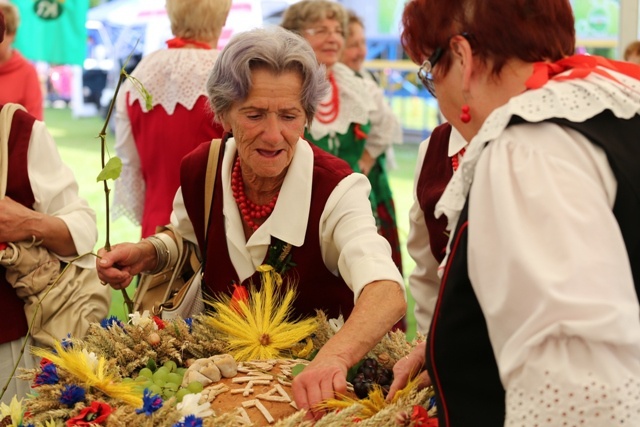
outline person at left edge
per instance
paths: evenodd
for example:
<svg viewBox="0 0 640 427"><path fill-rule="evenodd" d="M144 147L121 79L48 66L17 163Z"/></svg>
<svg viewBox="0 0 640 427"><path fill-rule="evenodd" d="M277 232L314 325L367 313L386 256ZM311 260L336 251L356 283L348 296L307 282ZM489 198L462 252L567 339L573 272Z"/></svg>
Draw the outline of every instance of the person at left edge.
<svg viewBox="0 0 640 427"><path fill-rule="evenodd" d="M284 279L297 284L297 297L293 304L295 315L315 315L316 309L324 310L329 317L347 316L345 324L320 350L315 358L293 382L294 397L300 409L310 409L308 417L321 417L323 412L315 410L316 403L346 391L346 371L361 359L406 312L403 279L393 261L389 244L377 231L368 196L370 185L364 175L353 172L347 163L323 151L301 138L306 123L313 119L318 102L328 90L324 67L318 67L313 50L306 41L294 33L275 27L237 34L220 54L207 83L210 102L216 117L233 136L223 145L217 174L208 233L204 235L204 184L210 143L203 143L183 160L181 168L181 187L176 194L171 222L178 234L205 250L205 290L211 294L231 292L230 283L258 282L257 267L281 254L282 243L292 244L290 268L282 273ZM117 289L128 286L135 275L142 271L163 269L158 255L175 252L174 233L153 239L115 245L111 252L99 251L98 272L101 279Z"/></svg>
<svg viewBox="0 0 640 427"><path fill-rule="evenodd" d="M28 61L12 46L19 28L20 20L19 11L15 5L4 0L0 0L0 11L4 14L5 26L3 33L4 38L0 45L0 104L13 103L20 104L32 115L38 120L43 121L43 97L40 82L35 67Z"/></svg>

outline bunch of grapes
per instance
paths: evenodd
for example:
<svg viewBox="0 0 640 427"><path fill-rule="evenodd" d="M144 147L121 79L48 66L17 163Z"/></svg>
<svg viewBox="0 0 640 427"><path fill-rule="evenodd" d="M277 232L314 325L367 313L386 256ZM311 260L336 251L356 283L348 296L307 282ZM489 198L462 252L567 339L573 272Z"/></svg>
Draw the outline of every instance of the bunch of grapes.
<svg viewBox="0 0 640 427"><path fill-rule="evenodd" d="M165 399L175 396L178 402L181 402L183 397L187 394L198 393L203 390L203 385L199 382L192 382L185 388L181 387L186 368L177 367L176 362L168 360L163 366L156 368L154 364L149 365L138 372L138 376L134 379L125 378L124 381L134 381L139 384L141 391L148 388L151 393L159 395Z"/></svg>
<svg viewBox="0 0 640 427"><path fill-rule="evenodd" d="M392 371L379 365L375 359L369 358L365 358L358 369L355 377L352 382L355 394L361 399L366 398L372 389L374 384L378 384L382 389L386 397L393 379L393 375Z"/></svg>

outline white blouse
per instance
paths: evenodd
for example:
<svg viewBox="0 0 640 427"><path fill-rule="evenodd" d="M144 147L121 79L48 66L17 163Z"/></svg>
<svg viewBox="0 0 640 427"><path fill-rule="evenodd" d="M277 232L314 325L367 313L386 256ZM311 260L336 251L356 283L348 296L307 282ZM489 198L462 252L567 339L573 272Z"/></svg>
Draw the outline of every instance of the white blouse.
<svg viewBox="0 0 640 427"><path fill-rule="evenodd" d="M391 258L391 250L387 241L378 234L368 198L370 185L365 175L354 173L342 180L329 197L321 216L319 229L322 258L326 267L335 274L340 274L354 293L354 302L366 284L379 280L394 280L404 292L403 279ZM263 262L268 250L272 236L298 247L303 244L308 222L311 199L311 188L314 156L309 143L300 138L296 146L295 153L284 181L274 210L267 220L246 240L240 215L231 190L231 173L236 150L236 141L232 138L227 141L222 165L223 213L225 220L227 243L231 260L241 282L251 276ZM185 210L181 187L175 197L171 222L186 239L196 243L194 230Z"/></svg>
<svg viewBox="0 0 640 427"><path fill-rule="evenodd" d="M447 215L451 227L455 227L460 210L469 193L468 265L470 279L484 314L506 396L506 425L520 427L541 425L640 426L640 311L627 254L620 230L612 212L617 184L604 152L577 132L550 123L530 124L505 128L512 115L519 115L531 123L554 116L582 122L608 108L619 118L629 118L640 112L640 81L609 71L620 83L595 74L581 80L551 81L541 89L527 91L492 113L468 147L462 163L435 209ZM637 143L637 135L630 135L629 143Z"/></svg>
<svg viewBox="0 0 640 427"><path fill-rule="evenodd" d="M47 214L61 219L67 226L74 242L77 253L81 255L93 252L98 237L95 212L78 193L78 185L71 169L62 161L54 141L43 122L35 121L32 130L27 156L28 176L35 200L33 207L35 211ZM84 256L74 263L84 268L95 268L95 260L94 256ZM73 256L66 257L58 256L63 262L73 260Z"/></svg>

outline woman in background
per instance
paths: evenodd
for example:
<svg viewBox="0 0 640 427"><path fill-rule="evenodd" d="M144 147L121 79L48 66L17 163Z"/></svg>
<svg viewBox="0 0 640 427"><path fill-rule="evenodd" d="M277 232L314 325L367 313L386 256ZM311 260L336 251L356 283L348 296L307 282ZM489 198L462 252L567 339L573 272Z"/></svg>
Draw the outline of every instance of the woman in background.
<svg viewBox="0 0 640 427"><path fill-rule="evenodd" d="M398 137L396 119L390 117L375 99L375 90L340 61L348 29L346 8L337 3L325 0L304 0L288 7L283 17L282 26L299 34L307 40L314 50L318 62L325 67L332 90L321 103L312 124L305 130L305 138L332 154L347 161L354 171L367 175L372 187L370 198L380 234L390 242L395 263L402 273L402 264L395 209L383 157L376 166L376 161Z"/></svg>
<svg viewBox="0 0 640 427"><path fill-rule="evenodd" d="M32 115L38 120L43 120L43 97L37 72L33 65L22 56L12 45L15 39L20 23L19 13L16 5L0 0L0 10L3 14L5 20L4 41L0 42L0 104L11 103L20 104Z"/></svg>
<svg viewBox="0 0 640 427"><path fill-rule="evenodd" d="M231 6L231 0L167 0L166 7L175 38L167 41L168 49L159 50L143 58L131 75L136 78L151 96L151 109L147 106L144 94L128 81L117 98L116 121L116 150L123 163L122 174L115 184L114 209L114 219L124 215L137 224L142 224L142 237L155 233L156 227L168 224L174 195L179 186L179 168L182 158L202 142L221 137L223 129L214 122L214 116L209 107L205 88L208 75L218 55L217 44Z"/></svg>

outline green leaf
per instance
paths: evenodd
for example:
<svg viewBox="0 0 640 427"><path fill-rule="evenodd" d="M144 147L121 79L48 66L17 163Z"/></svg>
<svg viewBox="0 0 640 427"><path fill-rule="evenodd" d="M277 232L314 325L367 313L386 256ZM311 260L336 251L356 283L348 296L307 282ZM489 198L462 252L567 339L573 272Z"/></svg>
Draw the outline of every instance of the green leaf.
<svg viewBox="0 0 640 427"><path fill-rule="evenodd" d="M306 366L307 365L302 364L298 364L294 366L291 369L292 376L294 377L301 373Z"/></svg>
<svg viewBox="0 0 640 427"><path fill-rule="evenodd" d="M102 170L97 177L97 182L104 181L110 179L115 180L120 176L122 169L122 162L120 158L116 157L111 157L105 166Z"/></svg>
<svg viewBox="0 0 640 427"><path fill-rule="evenodd" d="M362 364L364 359L361 359L357 364L353 366L348 370L347 377L347 381L352 382L353 382L353 380L357 374L358 370Z"/></svg>
<svg viewBox="0 0 640 427"><path fill-rule="evenodd" d="M157 366L155 360L150 358L147 362L146 367L150 369L153 373L154 372L157 370Z"/></svg>

